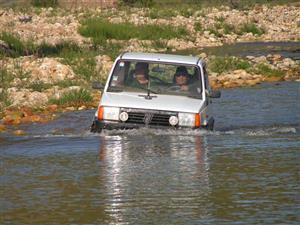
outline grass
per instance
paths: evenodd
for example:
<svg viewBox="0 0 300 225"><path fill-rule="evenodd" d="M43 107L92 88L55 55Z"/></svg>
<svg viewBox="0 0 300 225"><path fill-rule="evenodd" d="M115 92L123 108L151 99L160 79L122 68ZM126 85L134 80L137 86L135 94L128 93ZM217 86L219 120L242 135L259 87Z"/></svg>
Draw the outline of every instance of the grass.
<svg viewBox="0 0 300 225"><path fill-rule="evenodd" d="M2 113L6 107L12 104L9 99L8 97L7 88L8 88L10 83L13 79L13 75L10 73L4 68L0 68L0 80L1 78L0 87L0 119Z"/></svg>
<svg viewBox="0 0 300 225"><path fill-rule="evenodd" d="M49 102L50 104L54 104L68 106L79 106L83 105L92 101L93 99L90 93L90 92L85 89L82 89L78 90L73 90L65 93L58 99L50 99Z"/></svg>
<svg viewBox="0 0 300 225"><path fill-rule="evenodd" d="M177 11L176 11L172 9L165 9L161 10L159 9L154 8L150 9L147 16L151 18L151 19L168 18L174 17L178 15Z"/></svg>
<svg viewBox="0 0 300 225"><path fill-rule="evenodd" d="M82 22L82 26L78 29L80 34L86 37L91 37L93 41L94 45L101 45L106 42L106 40L114 39L119 40L127 40L135 38L141 40L152 40L163 39L180 38L188 34L187 30L183 27L174 27L166 25L153 25L149 24L136 26L136 25L128 23L124 23L114 24L104 20L101 18L91 18Z"/></svg>
<svg viewBox="0 0 300 225"><path fill-rule="evenodd" d="M275 69L273 69L269 66L265 64L258 64L254 69L253 71L254 73L269 77L283 77L285 74L285 72L281 70Z"/></svg>
<svg viewBox="0 0 300 225"><path fill-rule="evenodd" d="M26 87L35 91L41 92L52 87L54 85L46 83L40 81L36 81L32 83L31 83Z"/></svg>
<svg viewBox="0 0 300 225"><path fill-rule="evenodd" d="M57 7L58 5L58 0L31 0L31 4L36 7Z"/></svg>
<svg viewBox="0 0 300 225"><path fill-rule="evenodd" d="M202 32L203 31L203 27L201 23L199 22L195 22L194 26L194 30L197 32Z"/></svg>
<svg viewBox="0 0 300 225"><path fill-rule="evenodd" d="M0 68L0 77L1 81L0 84L0 88L6 89L5 88L9 87L10 82L12 82L14 77L13 74L12 74L9 72L4 68Z"/></svg>
<svg viewBox="0 0 300 225"><path fill-rule="evenodd" d="M245 70L250 68L251 66L252 65L248 62L239 58L233 57L216 57L209 62L209 67L211 71L217 73L221 74L221 73L230 71L234 70L243 69Z"/></svg>
<svg viewBox="0 0 300 225"><path fill-rule="evenodd" d="M1 118L3 113L6 107L12 104L13 103L9 100L8 96L7 89L2 89L4 90L0 91L0 120Z"/></svg>
<svg viewBox="0 0 300 225"><path fill-rule="evenodd" d="M29 41L25 42L21 41L21 39L16 35L6 32L2 32L0 35L0 39L4 41L8 46L8 48L5 52L5 50L1 48L0 50L0 54L3 56L4 55L12 57L18 57L22 55L27 55L34 51L35 47L33 43L34 42Z"/></svg>
<svg viewBox="0 0 300 225"><path fill-rule="evenodd" d="M256 35L260 36L265 33L264 29L258 27L256 24L252 23L246 23L242 25L237 33L240 34L249 33L253 33L251 34Z"/></svg>
<svg viewBox="0 0 300 225"><path fill-rule="evenodd" d="M107 52L112 53L109 55L116 57L119 53L120 49L115 46L117 45L105 45L102 51L100 52L95 49L84 49L80 47L74 43L70 42L64 42L54 45L50 45L46 43L42 43L39 45L35 45L31 42L22 42L18 36L8 33L2 31L0 38L8 45L9 49L5 51L0 52L2 57L13 57L15 58L26 55L34 55L38 57L55 57L62 58L62 63L70 65L75 73L85 80L89 80L97 75L95 69L96 67L95 56L100 54L104 51L107 55ZM38 89L42 88L42 84L36 83L31 87ZM21 75L22 71L17 70L19 66L15 65L16 70Z"/></svg>

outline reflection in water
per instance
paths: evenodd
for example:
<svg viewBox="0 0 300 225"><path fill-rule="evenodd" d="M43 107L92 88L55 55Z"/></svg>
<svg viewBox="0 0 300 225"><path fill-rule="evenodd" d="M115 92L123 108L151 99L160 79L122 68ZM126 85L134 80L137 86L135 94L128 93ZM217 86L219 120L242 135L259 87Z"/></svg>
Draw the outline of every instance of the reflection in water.
<svg viewBox="0 0 300 225"><path fill-rule="evenodd" d="M140 136L128 141L129 137L114 137L101 137L101 145L99 153L99 157L101 162L100 173L101 179L105 179L105 196L107 196L105 210L109 215L113 223L122 223L130 221L134 223L139 223L143 220L145 223L164 224L188 220L202 220L209 219L209 214L207 204L207 199L210 192L208 172L209 166L207 158L207 150L204 143L203 137L197 136L164 136L159 138L156 136Z"/></svg>

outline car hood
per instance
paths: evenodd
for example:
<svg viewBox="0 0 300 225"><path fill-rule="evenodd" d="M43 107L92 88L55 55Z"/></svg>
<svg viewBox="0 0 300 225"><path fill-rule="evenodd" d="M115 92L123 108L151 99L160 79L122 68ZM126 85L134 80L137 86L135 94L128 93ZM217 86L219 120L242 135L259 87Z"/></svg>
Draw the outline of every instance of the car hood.
<svg viewBox="0 0 300 225"><path fill-rule="evenodd" d="M107 92L102 95L101 101L101 105L106 106L111 106L129 108L136 108L158 110L182 112L198 113L203 106L204 100L198 99L182 96L151 94L151 96L158 96L151 99L145 99L146 93L134 93L130 92L112 93Z"/></svg>

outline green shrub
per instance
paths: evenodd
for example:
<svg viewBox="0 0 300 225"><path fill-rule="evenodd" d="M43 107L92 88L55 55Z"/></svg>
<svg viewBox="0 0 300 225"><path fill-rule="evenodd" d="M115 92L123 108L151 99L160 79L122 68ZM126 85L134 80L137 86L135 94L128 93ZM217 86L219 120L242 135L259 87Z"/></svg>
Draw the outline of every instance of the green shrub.
<svg viewBox="0 0 300 225"><path fill-rule="evenodd" d="M31 3L33 6L38 7L57 7L58 5L58 0L32 0Z"/></svg>
<svg viewBox="0 0 300 225"><path fill-rule="evenodd" d="M168 49L168 44L167 46L168 41L164 40L155 40L152 42L152 46L156 49Z"/></svg>
<svg viewBox="0 0 300 225"><path fill-rule="evenodd" d="M235 32L235 27L233 25L225 23L223 23L222 29L223 27L224 34L230 34L234 32Z"/></svg>
<svg viewBox="0 0 300 225"><path fill-rule="evenodd" d="M54 85L48 84L40 81L36 81L32 83L27 86L27 88L29 88L33 90L34 91L42 92L43 91L52 87Z"/></svg>
<svg viewBox="0 0 300 225"><path fill-rule="evenodd" d="M213 34L217 37L222 37L223 35L215 28L208 28L207 30L212 34Z"/></svg>
<svg viewBox="0 0 300 225"><path fill-rule="evenodd" d="M0 88L4 88L8 87L10 82L12 82L14 77L13 76L13 75L4 68L0 68L0 77L1 81L0 84Z"/></svg>
<svg viewBox="0 0 300 225"><path fill-rule="evenodd" d="M79 90L73 90L65 93L58 99L50 99L49 102L51 104L63 105L68 106L79 106L92 101L93 99L90 93L90 92L85 89L81 89Z"/></svg>
<svg viewBox="0 0 300 225"><path fill-rule="evenodd" d="M196 22L194 25L194 27L195 31L200 32L204 31L203 30L202 24L200 22Z"/></svg>
<svg viewBox="0 0 300 225"><path fill-rule="evenodd" d="M9 99L7 90L6 89L2 89L4 90L0 91L0 118L1 120L1 115L4 110L7 106L11 105L12 103Z"/></svg>
<svg viewBox="0 0 300 225"><path fill-rule="evenodd" d="M39 45L40 46L35 47L36 51L36 54L40 57L53 56L57 56L62 57L60 56L68 53L69 52L73 52L71 53L77 52L77 53L81 52L81 51L80 47L76 44L72 42L65 42L59 43L55 45L51 45L44 42Z"/></svg>
<svg viewBox="0 0 300 225"><path fill-rule="evenodd" d="M151 8L148 14L149 14L148 16L152 19L165 18L169 18L177 16L179 14L173 9L163 9L155 8Z"/></svg>
<svg viewBox="0 0 300 225"><path fill-rule="evenodd" d="M25 52L25 46L21 40L20 39L20 38L10 33L6 32L2 32L0 35L0 39L4 41L8 46L9 50L6 52L3 51L2 50L1 55L7 55L13 57L17 57L24 54Z"/></svg>
<svg viewBox="0 0 300 225"><path fill-rule="evenodd" d="M150 7L154 5L154 1L152 0L121 0L121 2L120 0L121 4L126 5L138 7Z"/></svg>
<svg viewBox="0 0 300 225"><path fill-rule="evenodd" d="M285 72L281 70L273 69L269 66L265 64L260 64L256 66L253 72L255 72L257 74L263 75L269 77L281 77L285 75Z"/></svg>
<svg viewBox="0 0 300 225"><path fill-rule="evenodd" d="M248 33L252 33L253 35L257 35L259 36L265 33L264 29L257 27L256 24L252 23L246 23L245 25L244 23L237 33L240 34Z"/></svg>
<svg viewBox="0 0 300 225"><path fill-rule="evenodd" d="M178 38L184 36L188 33L186 29L182 27L174 27L166 25L153 25L149 24L137 26L129 23L114 24L104 20L101 18L91 18L83 21L82 25L79 29L80 34L86 37L92 37L93 41L95 45L101 45L106 42L106 40L112 39L121 40L128 40L134 38L142 40L148 40L165 39Z"/></svg>
<svg viewBox="0 0 300 225"><path fill-rule="evenodd" d="M251 66L252 65L248 62L244 60L234 57L216 57L216 58L211 60L209 63L209 67L212 72L221 73L239 69L243 69L245 70L250 68Z"/></svg>
<svg viewBox="0 0 300 225"><path fill-rule="evenodd" d="M78 86L82 85L81 86L83 85L82 81L70 80L64 80L60 81L54 84L60 87L65 88L72 86Z"/></svg>

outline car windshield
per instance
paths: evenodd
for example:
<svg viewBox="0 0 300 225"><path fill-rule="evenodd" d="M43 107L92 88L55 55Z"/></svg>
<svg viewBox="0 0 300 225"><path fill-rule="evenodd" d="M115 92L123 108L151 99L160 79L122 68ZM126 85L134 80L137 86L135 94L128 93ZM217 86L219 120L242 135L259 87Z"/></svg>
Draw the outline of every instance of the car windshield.
<svg viewBox="0 0 300 225"><path fill-rule="evenodd" d="M135 61L127 61L121 60L117 62L110 80L108 92L147 92L155 94L189 96L187 97L201 98L202 88L199 67L192 65L175 64L165 63L149 62Z"/></svg>

